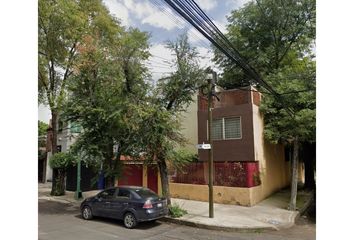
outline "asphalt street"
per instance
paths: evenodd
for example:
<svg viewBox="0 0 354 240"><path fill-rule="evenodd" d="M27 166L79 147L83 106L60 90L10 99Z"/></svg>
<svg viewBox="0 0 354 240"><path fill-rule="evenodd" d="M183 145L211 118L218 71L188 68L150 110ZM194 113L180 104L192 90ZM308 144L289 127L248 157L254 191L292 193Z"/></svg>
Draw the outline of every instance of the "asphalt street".
<svg viewBox="0 0 354 240"><path fill-rule="evenodd" d="M81 239L88 240L106 239L104 240L123 239L144 239L148 240L152 239L161 240L169 239L173 240L186 239L204 240L209 239L218 239L225 240L229 239L244 240L285 240L314 240L316 237L316 225L311 217L300 218L296 225L292 228L279 231L253 232L249 233L231 232L216 231L196 228L168 223L159 221L139 224L135 229L126 229L121 221L101 218L96 218L90 221L86 221L82 219L78 208L70 204L44 200L39 200L38 207L39 211L38 220L38 239L43 240L49 239L54 240L77 240Z"/></svg>

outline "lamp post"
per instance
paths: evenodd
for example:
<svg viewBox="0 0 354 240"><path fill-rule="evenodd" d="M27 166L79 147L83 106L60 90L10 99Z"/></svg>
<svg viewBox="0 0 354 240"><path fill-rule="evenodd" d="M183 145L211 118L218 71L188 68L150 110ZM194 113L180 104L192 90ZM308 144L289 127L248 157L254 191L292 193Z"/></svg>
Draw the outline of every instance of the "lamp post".
<svg viewBox="0 0 354 240"><path fill-rule="evenodd" d="M212 127L211 129L212 123L212 98L214 93L213 92L213 87L215 86L216 78L216 73L212 71L212 72L207 74L208 88L208 143L209 143L211 147L208 151L208 169L209 185L208 183L209 191L209 218L214 218L213 194L213 165L214 167L213 160L213 155L212 134Z"/></svg>
<svg viewBox="0 0 354 240"><path fill-rule="evenodd" d="M75 193L75 199L77 200L82 198L82 193L80 188L81 184L81 160L80 158L77 164L77 185Z"/></svg>

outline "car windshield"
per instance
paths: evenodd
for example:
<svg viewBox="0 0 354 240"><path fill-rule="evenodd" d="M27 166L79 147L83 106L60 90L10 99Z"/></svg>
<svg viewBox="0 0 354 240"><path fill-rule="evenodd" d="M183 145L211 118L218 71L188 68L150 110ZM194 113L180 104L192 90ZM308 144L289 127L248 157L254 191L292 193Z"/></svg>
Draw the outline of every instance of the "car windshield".
<svg viewBox="0 0 354 240"><path fill-rule="evenodd" d="M134 190L140 197L145 198L154 197L158 197L158 195L152 191L151 190L142 188L143 189L134 189Z"/></svg>

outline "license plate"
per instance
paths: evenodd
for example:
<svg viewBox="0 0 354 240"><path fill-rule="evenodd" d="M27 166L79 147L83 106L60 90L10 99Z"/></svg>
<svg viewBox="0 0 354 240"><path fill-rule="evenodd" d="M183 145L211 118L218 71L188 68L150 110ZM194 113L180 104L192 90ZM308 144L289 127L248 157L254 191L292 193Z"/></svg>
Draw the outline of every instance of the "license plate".
<svg viewBox="0 0 354 240"><path fill-rule="evenodd" d="M157 206L158 207L162 207L162 203L158 203Z"/></svg>

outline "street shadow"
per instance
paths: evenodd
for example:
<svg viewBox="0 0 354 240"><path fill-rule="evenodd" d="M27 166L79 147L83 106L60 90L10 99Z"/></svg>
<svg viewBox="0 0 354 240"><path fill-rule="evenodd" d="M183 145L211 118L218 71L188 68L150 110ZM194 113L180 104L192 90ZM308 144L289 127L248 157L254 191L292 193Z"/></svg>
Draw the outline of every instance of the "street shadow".
<svg viewBox="0 0 354 240"><path fill-rule="evenodd" d="M38 212L41 214L60 215L58 214L73 214L79 212L79 208L78 207L73 205L74 204L66 203L62 203L51 201L43 200L39 200L38 203Z"/></svg>
<svg viewBox="0 0 354 240"><path fill-rule="evenodd" d="M298 225L315 224L316 224L316 201L317 200L313 199L310 205L304 214L296 220L296 224Z"/></svg>
<svg viewBox="0 0 354 240"><path fill-rule="evenodd" d="M93 221L111 225L118 226L124 228L125 228L122 220L113 219L109 218L98 217L94 217L91 221ZM162 223L158 221L150 221L148 222L139 222L137 226L133 229L140 230L144 230L160 226ZM82 218L81 214L78 214L74 217L84 220L82 221L87 221Z"/></svg>

